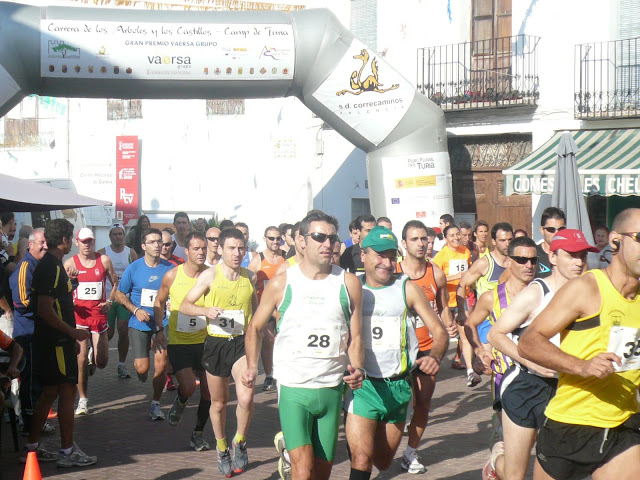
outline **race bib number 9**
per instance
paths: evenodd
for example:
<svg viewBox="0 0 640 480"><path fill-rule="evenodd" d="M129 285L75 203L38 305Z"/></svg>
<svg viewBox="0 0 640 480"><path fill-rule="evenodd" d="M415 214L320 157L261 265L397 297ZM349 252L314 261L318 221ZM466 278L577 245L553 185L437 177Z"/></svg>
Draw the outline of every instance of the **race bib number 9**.
<svg viewBox="0 0 640 480"><path fill-rule="evenodd" d="M454 275L463 272L467 271L468 267L468 265L467 260L461 260L457 259L459 260L450 260L449 263L449 275Z"/></svg>
<svg viewBox="0 0 640 480"><path fill-rule="evenodd" d="M386 317L372 316L370 319L370 332L365 333L365 348L375 351L399 350L401 343L400 333L401 327L401 317Z"/></svg>
<svg viewBox="0 0 640 480"><path fill-rule="evenodd" d="M224 310L216 319L208 321L207 329L208 335L225 336L240 335L244 333L244 325L245 319L244 310Z"/></svg>
<svg viewBox="0 0 640 480"><path fill-rule="evenodd" d="M297 335L295 344L299 347L292 353L294 357L311 358L335 358L340 355L341 333L341 329L340 325L313 326L302 324L296 329Z"/></svg>
<svg viewBox="0 0 640 480"><path fill-rule="evenodd" d="M608 351L614 353L620 357L622 361L621 367L614 363L614 371L619 372L640 369L640 329L616 326L611 328L609 339Z"/></svg>
<svg viewBox="0 0 640 480"><path fill-rule="evenodd" d="M206 317L202 316L188 316L178 312L176 331L180 332L189 333L198 332L207 328L207 321Z"/></svg>
<svg viewBox="0 0 640 480"><path fill-rule="evenodd" d="M146 307L153 308L154 304L158 291L153 289L144 289L144 287L141 291L141 296L140 307Z"/></svg>
<svg viewBox="0 0 640 480"><path fill-rule="evenodd" d="M82 282L78 284L77 293L77 298L80 300L91 300L96 301L102 299L103 293L102 282Z"/></svg>

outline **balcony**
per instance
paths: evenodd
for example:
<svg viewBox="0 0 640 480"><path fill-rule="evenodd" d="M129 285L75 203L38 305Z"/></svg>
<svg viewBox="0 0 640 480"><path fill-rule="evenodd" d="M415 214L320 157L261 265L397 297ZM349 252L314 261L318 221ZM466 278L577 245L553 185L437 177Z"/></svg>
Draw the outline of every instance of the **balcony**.
<svg viewBox="0 0 640 480"><path fill-rule="evenodd" d="M525 35L516 36L432 47L420 48L417 53L417 88L430 99L446 111L523 106L536 106L539 95L538 59L537 48L540 37Z"/></svg>
<svg viewBox="0 0 640 480"><path fill-rule="evenodd" d="M575 45L574 58L575 71L574 88L574 118L583 120L640 117L640 37L628 39Z"/></svg>

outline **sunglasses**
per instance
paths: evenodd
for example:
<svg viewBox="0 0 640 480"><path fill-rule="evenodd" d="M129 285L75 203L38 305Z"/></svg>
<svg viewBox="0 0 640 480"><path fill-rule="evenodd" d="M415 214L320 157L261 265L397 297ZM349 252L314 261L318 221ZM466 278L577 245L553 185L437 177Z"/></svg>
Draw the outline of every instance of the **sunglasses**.
<svg viewBox="0 0 640 480"><path fill-rule="evenodd" d="M282 239L282 237L280 236L276 237L270 236L266 236L266 238L270 241L276 241L280 242Z"/></svg>
<svg viewBox="0 0 640 480"><path fill-rule="evenodd" d="M550 233L554 233L558 232L567 228L566 226L555 228L557 227L543 227L543 229Z"/></svg>
<svg viewBox="0 0 640 480"><path fill-rule="evenodd" d="M328 239L329 239L330 243L333 244L339 241L339 237L338 234L334 234L330 235L318 232L314 232L312 233L307 234L304 236L309 236L315 241L322 244L323 243Z"/></svg>
<svg viewBox="0 0 640 480"><path fill-rule="evenodd" d="M208 241L214 242L218 242L219 238L220 237L206 237Z"/></svg>
<svg viewBox="0 0 640 480"><path fill-rule="evenodd" d="M123 228L123 225L119 223L114 223L111 227L111 229L118 228Z"/></svg>
<svg viewBox="0 0 640 480"><path fill-rule="evenodd" d="M640 232L628 232L626 233L619 233L622 235L627 236L631 238L635 241L639 243L640 243L640 236L639 238Z"/></svg>
<svg viewBox="0 0 640 480"><path fill-rule="evenodd" d="M170 242L166 243L162 243L162 246L167 248L170 247L171 247L172 243L173 242Z"/></svg>
<svg viewBox="0 0 640 480"><path fill-rule="evenodd" d="M533 257L515 256L510 256L510 258L520 265L526 265L530 261L532 265L536 265L539 259L537 256Z"/></svg>

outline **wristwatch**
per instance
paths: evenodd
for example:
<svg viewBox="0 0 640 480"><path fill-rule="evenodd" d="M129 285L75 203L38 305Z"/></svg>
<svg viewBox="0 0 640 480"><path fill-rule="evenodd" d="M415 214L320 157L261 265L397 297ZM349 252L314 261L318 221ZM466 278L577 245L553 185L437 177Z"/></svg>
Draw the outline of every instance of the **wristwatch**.
<svg viewBox="0 0 640 480"><path fill-rule="evenodd" d="M363 380L368 378L368 376L364 368L360 367L359 367L355 370L359 370L362 374L363 376Z"/></svg>
<svg viewBox="0 0 640 480"><path fill-rule="evenodd" d="M156 325L155 329L155 333L157 333L161 331L163 331L163 327L161 326Z"/></svg>

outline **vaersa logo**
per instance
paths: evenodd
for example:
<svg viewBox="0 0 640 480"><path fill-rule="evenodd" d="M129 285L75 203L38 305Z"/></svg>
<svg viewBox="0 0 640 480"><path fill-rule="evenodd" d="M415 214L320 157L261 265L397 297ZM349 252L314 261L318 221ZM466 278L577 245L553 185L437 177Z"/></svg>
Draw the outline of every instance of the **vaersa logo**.
<svg viewBox="0 0 640 480"><path fill-rule="evenodd" d="M126 189L124 188L120 188L120 200L121 200L126 204L132 204L134 195L133 193L126 193Z"/></svg>

